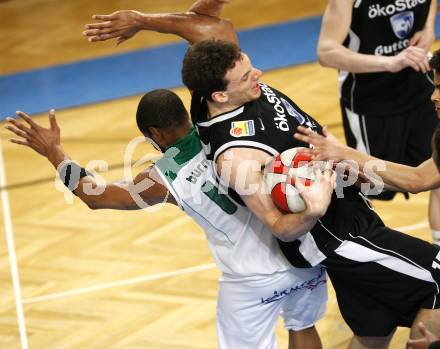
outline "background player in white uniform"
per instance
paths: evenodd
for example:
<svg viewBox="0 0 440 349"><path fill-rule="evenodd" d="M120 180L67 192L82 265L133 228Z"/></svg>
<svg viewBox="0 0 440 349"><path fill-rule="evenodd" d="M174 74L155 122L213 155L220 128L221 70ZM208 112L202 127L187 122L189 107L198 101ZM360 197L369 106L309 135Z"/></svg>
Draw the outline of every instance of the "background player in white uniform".
<svg viewBox="0 0 440 349"><path fill-rule="evenodd" d="M329 0L325 11L317 50L320 62L324 66L339 69L341 109L346 140L348 145L378 158L411 166L417 166L430 157L430 140L436 123L435 112L428 98L434 89L424 73L429 70L427 55L435 38L434 30L437 1L403 1L399 2L392 0L381 1L369 0ZM434 213L440 205L440 189L431 191L429 221L434 242L440 243L440 216ZM393 198L394 192L384 192L374 197Z"/></svg>
<svg viewBox="0 0 440 349"><path fill-rule="evenodd" d="M51 128L43 128L22 112L18 113L28 125L9 118L8 129L20 137L15 143L28 146L47 158L59 172L66 185L85 203L92 209L137 209L166 202L177 205L195 220L205 231L212 254L222 274L218 298L217 315L218 340L220 348L276 348L275 325L281 311L286 327L290 332L290 348L321 348L314 324L325 312L327 294L325 271L320 267L305 269L293 268L283 256L273 235L247 208L236 204L233 200L220 192L215 180L211 164L206 158L198 137L191 126L185 109L178 96L167 90L155 90L145 95L140 102L137 115L138 126L145 135L165 150L164 157L153 166L137 175L132 182L124 180L102 185L77 165L73 163L61 147L60 132L53 110L49 115ZM87 190L86 185L92 186L93 193Z"/></svg>

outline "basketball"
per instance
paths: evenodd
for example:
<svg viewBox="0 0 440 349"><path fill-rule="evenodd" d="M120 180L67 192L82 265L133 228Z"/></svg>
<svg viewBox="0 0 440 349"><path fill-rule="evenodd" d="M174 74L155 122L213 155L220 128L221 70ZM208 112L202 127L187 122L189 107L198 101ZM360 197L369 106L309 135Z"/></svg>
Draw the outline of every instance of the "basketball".
<svg viewBox="0 0 440 349"><path fill-rule="evenodd" d="M299 147L289 149L274 157L272 161L265 167L264 177L265 183L269 191L273 201L277 207L286 212L300 213L306 209L306 205L295 185L296 181L300 179L304 186L310 186L314 179L313 172L313 168L308 165L312 159L310 154L303 151L308 148Z"/></svg>

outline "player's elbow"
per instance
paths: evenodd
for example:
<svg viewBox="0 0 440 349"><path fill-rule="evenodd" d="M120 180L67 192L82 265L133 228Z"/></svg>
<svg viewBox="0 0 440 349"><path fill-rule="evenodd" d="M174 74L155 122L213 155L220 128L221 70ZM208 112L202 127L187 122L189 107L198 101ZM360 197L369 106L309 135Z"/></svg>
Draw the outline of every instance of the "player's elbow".
<svg viewBox="0 0 440 349"><path fill-rule="evenodd" d="M326 50L321 48L318 45L317 53L318 61L321 66L326 67L331 67L329 56L330 58L330 56Z"/></svg>
<svg viewBox="0 0 440 349"><path fill-rule="evenodd" d="M406 188L403 188L410 193L415 194L417 194L425 190L424 186L424 182L421 176L416 175L412 180L406 183Z"/></svg>
<svg viewBox="0 0 440 349"><path fill-rule="evenodd" d="M225 41L237 43L238 41L233 23L228 19L220 19L216 24L211 26L210 29L210 37L220 39Z"/></svg>
<svg viewBox="0 0 440 349"><path fill-rule="evenodd" d="M102 209L103 207L97 202L93 200L83 200L83 201L87 206L89 209L93 210Z"/></svg>
<svg viewBox="0 0 440 349"><path fill-rule="evenodd" d="M278 222L276 222L270 227L272 232L277 238L278 239L284 242L289 242L297 239L298 237L296 233L291 230L286 230L284 226Z"/></svg>
<svg viewBox="0 0 440 349"><path fill-rule="evenodd" d="M321 40L318 44L317 49L317 55L319 64L324 67L328 67L335 68L335 54L338 52L337 48L338 46L339 45L333 42L325 41L321 42Z"/></svg>

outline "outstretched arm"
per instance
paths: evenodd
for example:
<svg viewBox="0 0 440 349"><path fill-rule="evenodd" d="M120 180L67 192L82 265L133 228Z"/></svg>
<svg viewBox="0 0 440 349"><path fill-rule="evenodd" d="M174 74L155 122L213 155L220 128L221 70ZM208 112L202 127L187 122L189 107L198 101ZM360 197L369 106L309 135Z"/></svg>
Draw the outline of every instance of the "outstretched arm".
<svg viewBox="0 0 440 349"><path fill-rule="evenodd" d="M149 14L131 10L127 10L117 11L108 15L95 15L91 18L102 21L98 23L86 24L83 34L92 42L109 40L115 38L118 44L119 44L134 36L139 30L147 30L170 34L174 34L184 39L192 44L200 41L213 38L238 43L238 40L232 24L229 20L219 18L221 12L225 3L230 2L226 0L198 0L193 5L188 12L176 13Z"/></svg>
<svg viewBox="0 0 440 349"><path fill-rule="evenodd" d="M169 202L175 204L175 200L169 193L167 189L162 183L154 168L150 168L135 177L133 181L121 181L104 184L100 184L91 176L82 177L79 181L74 193L87 205L93 209L99 209L104 208L126 210L138 209L159 203ZM29 147L44 157L58 170L71 159L61 146L60 129L56 120L55 113L52 109L49 114L50 126L49 128L42 127L23 112L17 112L17 114L24 122L11 118L6 119L9 124L4 127L20 138L18 139L12 139L11 142L17 144Z"/></svg>
<svg viewBox="0 0 440 349"><path fill-rule="evenodd" d="M360 152L341 143L330 133L324 128L324 136L315 133L304 127L299 126L295 138L304 142L315 145L312 152L316 160L332 160L338 162L346 160L353 160L359 167L359 169L365 173L365 168L377 161L382 161L385 166L385 170L377 173L383 181L387 189L399 191L407 191L412 193L416 193L440 187L440 175L432 158L426 161L417 167L413 167L379 159L367 154Z"/></svg>
<svg viewBox="0 0 440 349"><path fill-rule="evenodd" d="M410 46L395 56L387 57L387 56L363 54L355 52L343 46L343 42L348 35L352 18L353 0L329 0L323 17L320 35L318 43L317 51L320 64L327 67L331 67L355 73L380 72L384 71L393 72L399 71L407 67L411 67L415 70L425 72L429 70L429 66L425 49L417 46Z"/></svg>

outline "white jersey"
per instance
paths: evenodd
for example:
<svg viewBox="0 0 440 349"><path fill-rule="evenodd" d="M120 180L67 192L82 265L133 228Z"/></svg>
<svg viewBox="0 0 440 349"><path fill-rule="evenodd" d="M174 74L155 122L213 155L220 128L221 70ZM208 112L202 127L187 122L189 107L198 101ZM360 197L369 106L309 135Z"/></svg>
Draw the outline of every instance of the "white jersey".
<svg viewBox="0 0 440 349"><path fill-rule="evenodd" d="M193 127L188 135L167 149L163 157L156 163L155 167L164 183L173 195L180 207L202 227L206 235L210 249L218 267L223 273L246 276L257 275L267 275L293 268L283 255L274 236L250 210L234 201L218 186L212 162L207 159L198 136Z"/></svg>

